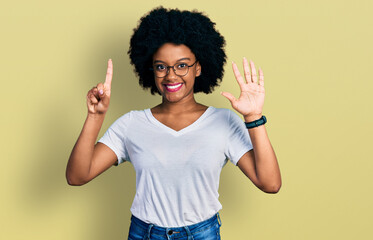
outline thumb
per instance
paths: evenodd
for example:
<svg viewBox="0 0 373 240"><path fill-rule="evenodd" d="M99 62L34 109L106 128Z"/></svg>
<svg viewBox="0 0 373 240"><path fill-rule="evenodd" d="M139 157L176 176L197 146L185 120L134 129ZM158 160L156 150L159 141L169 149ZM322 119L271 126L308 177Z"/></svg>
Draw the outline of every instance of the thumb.
<svg viewBox="0 0 373 240"><path fill-rule="evenodd" d="M222 95L228 99L231 103L233 106L233 102L237 101L236 100L236 99L231 93L225 92L221 92L221 96Z"/></svg>
<svg viewBox="0 0 373 240"><path fill-rule="evenodd" d="M108 104L110 100L110 96L109 96L105 93L107 92L102 89L101 88L98 92L100 98L103 104L108 105Z"/></svg>

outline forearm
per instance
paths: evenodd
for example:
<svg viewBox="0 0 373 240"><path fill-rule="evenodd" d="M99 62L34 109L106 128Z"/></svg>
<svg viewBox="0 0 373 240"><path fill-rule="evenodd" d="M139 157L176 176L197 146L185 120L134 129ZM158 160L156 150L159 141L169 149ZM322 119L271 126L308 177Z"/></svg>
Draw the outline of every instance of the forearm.
<svg viewBox="0 0 373 240"><path fill-rule="evenodd" d="M94 149L98 134L101 128L102 124L104 120L104 114L88 114L79 137L73 149L69 159L66 171L66 177L69 184L74 185L80 185L85 183L89 173L91 165Z"/></svg>
<svg viewBox="0 0 373 240"><path fill-rule="evenodd" d="M255 158L255 169L258 181L262 189L267 192L276 192L280 189L281 185L281 176L279 167L276 156L269 139L266 130L265 125L261 125L261 126L248 129L253 146L253 150ZM246 122L248 122L259 119L262 116L258 116L254 117L244 117Z"/></svg>

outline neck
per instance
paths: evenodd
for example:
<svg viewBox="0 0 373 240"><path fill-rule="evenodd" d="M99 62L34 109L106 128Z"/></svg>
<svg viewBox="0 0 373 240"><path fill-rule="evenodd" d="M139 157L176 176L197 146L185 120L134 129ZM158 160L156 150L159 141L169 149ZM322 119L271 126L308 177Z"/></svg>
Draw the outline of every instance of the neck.
<svg viewBox="0 0 373 240"><path fill-rule="evenodd" d="M189 99L185 99L184 101L175 102L171 102L167 101L164 97L162 100L162 103L159 105L158 106L161 111L167 113L171 113L176 114L188 111L194 109L199 106L201 105L195 101L194 97L193 97Z"/></svg>

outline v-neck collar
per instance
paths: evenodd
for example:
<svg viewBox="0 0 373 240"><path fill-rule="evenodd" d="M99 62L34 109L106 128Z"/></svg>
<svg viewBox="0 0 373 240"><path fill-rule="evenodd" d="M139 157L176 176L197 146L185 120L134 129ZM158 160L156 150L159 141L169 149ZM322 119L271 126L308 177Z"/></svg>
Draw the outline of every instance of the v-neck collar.
<svg viewBox="0 0 373 240"><path fill-rule="evenodd" d="M181 130L177 131L169 127L158 120L156 119L152 113L150 108L144 110L145 113L149 120L150 121L154 124L158 126L164 130L170 133L175 136L181 135L191 130L192 129L200 123L208 114L214 108L211 106L209 106L199 118L195 121Z"/></svg>

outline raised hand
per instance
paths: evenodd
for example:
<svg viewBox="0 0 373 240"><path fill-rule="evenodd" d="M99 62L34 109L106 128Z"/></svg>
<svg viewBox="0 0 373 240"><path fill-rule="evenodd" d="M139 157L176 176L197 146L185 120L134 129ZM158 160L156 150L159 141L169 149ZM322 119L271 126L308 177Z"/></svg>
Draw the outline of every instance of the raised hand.
<svg viewBox="0 0 373 240"><path fill-rule="evenodd" d="M113 66L111 58L110 60L109 58L105 82L103 84L101 83L97 84L97 86L92 88L87 94L87 101L88 113L91 114L105 114L107 111L109 106L111 93L111 86L113 71Z"/></svg>
<svg viewBox="0 0 373 240"><path fill-rule="evenodd" d="M232 63L234 75L240 87L241 91L239 98L237 100L231 93L225 92L220 93L230 101L233 108L240 113L247 119L255 120L261 117L263 108L265 95L263 71L259 67L259 83L258 80L257 75L254 63L252 61L248 62L245 57L243 61L244 71L246 82L243 78L240 73L236 64Z"/></svg>

